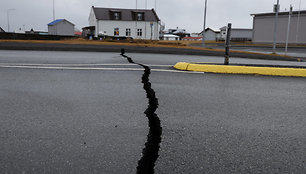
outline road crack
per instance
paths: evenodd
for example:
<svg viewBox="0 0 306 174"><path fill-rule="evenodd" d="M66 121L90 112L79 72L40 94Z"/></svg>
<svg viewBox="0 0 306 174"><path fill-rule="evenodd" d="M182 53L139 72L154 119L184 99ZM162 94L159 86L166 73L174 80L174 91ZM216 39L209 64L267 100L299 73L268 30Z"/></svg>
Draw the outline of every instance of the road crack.
<svg viewBox="0 0 306 174"><path fill-rule="evenodd" d="M155 91L151 88L151 84L149 80L149 77L151 73L151 71L150 67L140 63L136 63L129 57L125 55L125 50L121 48L121 56L122 56L127 59L129 63L136 64L144 68L144 72L142 76L143 89L145 90L148 101L148 106L144 113L148 119L149 132L147 136L147 142L146 142L142 152L142 156L140 160L138 162L137 170L136 174L153 174L154 172L155 163L159 156L158 152L159 152L160 145L161 141L162 129L159 118L155 112L157 110L158 106L158 99L156 96Z"/></svg>

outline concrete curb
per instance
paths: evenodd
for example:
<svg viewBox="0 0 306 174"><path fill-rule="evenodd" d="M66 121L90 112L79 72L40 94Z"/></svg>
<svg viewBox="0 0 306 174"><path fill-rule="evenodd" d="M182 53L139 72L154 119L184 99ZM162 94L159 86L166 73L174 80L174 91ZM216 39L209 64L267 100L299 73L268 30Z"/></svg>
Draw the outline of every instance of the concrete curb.
<svg viewBox="0 0 306 174"><path fill-rule="evenodd" d="M305 68L301 67L287 67L281 66L277 67L277 66L272 67L266 66L257 66L235 65L221 65L205 63L195 63L179 62L173 67L179 70L189 71L206 72L212 73L233 74L248 74L261 75L276 76L280 76L301 77L306 77L306 66Z"/></svg>

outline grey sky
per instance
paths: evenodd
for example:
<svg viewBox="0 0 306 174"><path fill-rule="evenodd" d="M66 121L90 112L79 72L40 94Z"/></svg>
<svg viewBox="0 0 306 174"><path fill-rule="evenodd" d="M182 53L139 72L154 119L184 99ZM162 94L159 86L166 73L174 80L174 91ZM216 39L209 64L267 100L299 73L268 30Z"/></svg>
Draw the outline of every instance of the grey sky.
<svg viewBox="0 0 306 174"><path fill-rule="evenodd" d="M208 0L207 21L207 27L218 29L230 22L233 24L233 27L246 28L252 28L252 17L249 15L253 13L271 12L273 8L273 4L276 3L276 0ZM53 16L52 9L52 0L0 0L0 26L5 30L7 30L7 10L14 8L15 10L10 12L10 26L11 30L22 28L24 24L27 31L32 28L38 30L47 31L47 24L52 21ZM185 28L189 32L200 32L203 27L203 18L204 0L157 0L157 13L161 20L166 24L166 28ZM65 18L75 24L78 29L88 25L88 18L91 6L115 8L136 8L136 0L55 0L56 8L56 18L59 19ZM296 11L299 7L299 0L280 0L281 10L289 9L291 3ZM145 0L138 0L138 8L145 8ZM147 0L149 9L154 8L154 0ZM306 0L302 0L302 9L306 9Z"/></svg>

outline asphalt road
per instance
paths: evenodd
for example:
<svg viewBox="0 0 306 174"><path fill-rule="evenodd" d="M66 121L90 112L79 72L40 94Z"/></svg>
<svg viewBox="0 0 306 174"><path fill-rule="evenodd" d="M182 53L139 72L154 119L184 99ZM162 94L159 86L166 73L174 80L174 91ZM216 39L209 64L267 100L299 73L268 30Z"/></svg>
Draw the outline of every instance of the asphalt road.
<svg viewBox="0 0 306 174"><path fill-rule="evenodd" d="M158 47L136 46L110 45L102 45L80 44L69 44L47 43L17 42L0 42L0 50L25 50L30 51L28 50L45 51L71 51L94 52L118 52L122 48L126 49L130 53L138 53L161 54L187 55L213 56L224 56L224 51L216 51L212 49L201 50L195 49L184 48L164 47ZM230 52L230 56L234 57L249 58L253 59L276 60L286 60L290 61L294 60L296 61L300 60L305 61L306 57L301 57L298 55L294 55L290 57L275 55L269 54L271 55L263 54L252 54L240 52ZM224 46L220 45L213 46L219 49L224 49ZM234 45L231 49L235 49ZM208 48L212 47L210 44Z"/></svg>
<svg viewBox="0 0 306 174"><path fill-rule="evenodd" d="M280 55L286 55L294 57L298 57L305 60L306 56L306 51L305 47L299 46L301 47L291 47L293 46L288 47L287 52L286 54L285 49L285 48L283 45L282 47L278 46L276 48L276 53ZM269 54L273 53L273 47L271 46L248 46L236 45L234 44L236 43L232 44L230 48L231 50L235 50L251 52L262 53ZM224 44L208 44L207 47L211 48L224 49ZM193 46L201 47L201 45L195 45Z"/></svg>
<svg viewBox="0 0 306 174"><path fill-rule="evenodd" d="M141 66L129 64L127 60L117 53L44 52L14 51L0 51L0 139L0 173L135 173L149 132L148 120L143 112L147 109L148 101L141 79L144 72ZM305 104L306 78L277 77L245 75L230 75L176 72L169 65L177 61L224 61L214 57L137 54L127 54L136 62L150 65L151 71L149 79L158 99L157 115L161 121L162 133L158 159L155 164L155 173L306 173L306 133ZM284 63L258 60L257 63ZM243 59L233 59L237 61L250 61Z"/></svg>

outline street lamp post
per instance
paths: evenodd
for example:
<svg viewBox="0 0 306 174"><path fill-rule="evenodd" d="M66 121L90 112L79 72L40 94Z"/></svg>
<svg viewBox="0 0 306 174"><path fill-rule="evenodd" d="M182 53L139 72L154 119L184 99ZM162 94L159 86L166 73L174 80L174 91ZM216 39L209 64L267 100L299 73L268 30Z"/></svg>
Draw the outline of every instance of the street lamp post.
<svg viewBox="0 0 306 174"><path fill-rule="evenodd" d="M301 0L300 0L299 5L299 9L298 13L297 24L296 37L296 43L298 43L299 27L300 21L301 4Z"/></svg>
<svg viewBox="0 0 306 174"><path fill-rule="evenodd" d="M10 32L10 27L9 16L9 12L14 10L16 9L8 9L7 12L7 16L8 28L8 32Z"/></svg>
<svg viewBox="0 0 306 174"><path fill-rule="evenodd" d="M157 8L156 4L156 0L155 0L154 4L155 2L154 6L155 8L155 12L157 11L156 7Z"/></svg>
<svg viewBox="0 0 306 174"><path fill-rule="evenodd" d="M290 28L291 17L293 8L291 4L290 7L290 8L288 20L287 33L286 37L285 52L286 56L287 55L288 45L289 40Z"/></svg>
<svg viewBox="0 0 306 174"><path fill-rule="evenodd" d="M207 0L205 0L204 15L204 22L203 27L202 40L202 44L204 48L205 46L205 33L206 23L206 19L207 5Z"/></svg>
<svg viewBox="0 0 306 174"><path fill-rule="evenodd" d="M55 0L53 0L53 21L55 21Z"/></svg>
<svg viewBox="0 0 306 174"><path fill-rule="evenodd" d="M274 10L276 14L275 14L274 29L273 44L273 53L276 53L276 38L277 30L278 20L279 6L279 0L277 0L277 3Z"/></svg>

